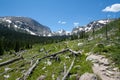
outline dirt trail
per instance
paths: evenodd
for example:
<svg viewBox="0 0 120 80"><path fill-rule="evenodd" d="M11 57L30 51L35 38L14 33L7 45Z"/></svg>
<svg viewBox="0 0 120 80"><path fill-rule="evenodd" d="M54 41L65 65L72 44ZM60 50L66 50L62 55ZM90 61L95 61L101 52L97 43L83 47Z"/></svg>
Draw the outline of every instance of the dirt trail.
<svg viewBox="0 0 120 80"><path fill-rule="evenodd" d="M120 80L120 72L117 67L115 67L114 68L113 63L111 63L109 59L108 59L103 55L98 55L92 54L88 56L86 60L88 60L92 61L93 65L92 68L94 73L98 75L102 80Z"/></svg>

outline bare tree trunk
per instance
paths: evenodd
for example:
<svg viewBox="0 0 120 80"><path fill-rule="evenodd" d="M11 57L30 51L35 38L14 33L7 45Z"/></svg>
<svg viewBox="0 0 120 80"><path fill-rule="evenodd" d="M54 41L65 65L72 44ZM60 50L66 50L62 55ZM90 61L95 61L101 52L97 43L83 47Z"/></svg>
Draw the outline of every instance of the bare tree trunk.
<svg viewBox="0 0 120 80"><path fill-rule="evenodd" d="M21 59L23 59L23 57L17 57L19 58L15 58L4 62L0 63L0 66L2 66L12 63Z"/></svg>
<svg viewBox="0 0 120 80"><path fill-rule="evenodd" d="M63 50L50 55L37 59L38 60L34 63L36 64L33 64L33 66L29 68L27 72L22 76L23 77L19 79L22 80L22 79L25 80L27 79L30 74L31 74L38 64L40 60L53 56L55 56L59 54L61 54L67 51L72 52L72 54L76 54L75 55L80 53L81 52L77 52L67 48L68 49L65 49ZM71 70L75 60L75 56L74 58L69 69L68 70L62 80L64 80L67 76L70 71Z"/></svg>
<svg viewBox="0 0 120 80"><path fill-rule="evenodd" d="M75 56L69 68L66 73L62 79L63 80L65 80L72 68L74 64L75 58Z"/></svg>
<svg viewBox="0 0 120 80"><path fill-rule="evenodd" d="M29 68L29 70L24 74L23 79L24 80L28 79L27 78L32 72L35 68L39 62L39 59L36 59L38 60L34 63L36 64L33 64L33 66Z"/></svg>

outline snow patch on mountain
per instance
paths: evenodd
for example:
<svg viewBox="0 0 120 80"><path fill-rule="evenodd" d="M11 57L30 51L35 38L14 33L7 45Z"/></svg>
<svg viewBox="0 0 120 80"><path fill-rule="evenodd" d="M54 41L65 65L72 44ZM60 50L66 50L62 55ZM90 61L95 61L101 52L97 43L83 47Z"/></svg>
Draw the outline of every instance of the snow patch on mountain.
<svg viewBox="0 0 120 80"><path fill-rule="evenodd" d="M32 35L36 35L36 34L28 29L24 29Z"/></svg>
<svg viewBox="0 0 120 80"><path fill-rule="evenodd" d="M67 36L71 35L71 32L70 31L66 31L63 29L60 30L56 32L52 32L52 36Z"/></svg>
<svg viewBox="0 0 120 80"><path fill-rule="evenodd" d="M18 28L18 26L16 25L13 26L16 28Z"/></svg>
<svg viewBox="0 0 120 80"><path fill-rule="evenodd" d="M36 35L41 36L45 35L46 37L50 32L51 34L51 31L49 27L45 26L30 18L26 17L18 17L10 16L6 16L4 17L0 17L0 24L4 25L10 29L14 29L16 31L26 33L26 32L32 35Z"/></svg>
<svg viewBox="0 0 120 80"><path fill-rule="evenodd" d="M73 27L72 34L76 34L82 31L83 31L87 32L92 30L93 28L97 30L101 28L110 22L114 20L115 19L103 19L105 20L100 20L91 22L85 26L78 26L74 28Z"/></svg>
<svg viewBox="0 0 120 80"><path fill-rule="evenodd" d="M10 20L5 20L7 21L5 22L12 23L12 21Z"/></svg>

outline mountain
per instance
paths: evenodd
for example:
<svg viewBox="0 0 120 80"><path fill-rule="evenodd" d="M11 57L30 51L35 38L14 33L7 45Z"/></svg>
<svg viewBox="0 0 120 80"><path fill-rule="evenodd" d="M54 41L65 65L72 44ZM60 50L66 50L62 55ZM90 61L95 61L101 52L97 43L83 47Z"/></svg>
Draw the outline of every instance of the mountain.
<svg viewBox="0 0 120 80"><path fill-rule="evenodd" d="M20 32L27 33L33 35L45 36L46 35L47 36L50 32L51 34L51 32L50 28L39 23L33 19L26 17L16 17L10 16L6 16L4 17L0 17L0 24L5 26L13 30Z"/></svg>
<svg viewBox="0 0 120 80"><path fill-rule="evenodd" d="M52 36L67 36L71 35L71 32L67 31L63 30L65 29L60 29L62 30L58 30L57 32L52 32Z"/></svg>
<svg viewBox="0 0 120 80"><path fill-rule="evenodd" d="M74 28L73 28L71 32L70 31L66 31L63 29L60 30L56 32L53 32L49 35L52 36L66 36L70 35L77 34L81 33L82 31L87 32L92 31L94 28L95 31L100 29L106 25L106 24L111 23L109 22L116 20L114 19L103 19L99 20L93 21L89 23L85 26L78 26Z"/></svg>
<svg viewBox="0 0 120 80"><path fill-rule="evenodd" d="M72 33L72 34L76 34L82 31L83 31L87 32L92 30L93 29L97 30L101 28L112 21L114 21L114 19L102 19L104 20L99 20L91 22L85 26L80 26L73 28Z"/></svg>
<svg viewBox="0 0 120 80"><path fill-rule="evenodd" d="M62 36L57 36L55 41L55 37L44 37L37 40L41 40L40 43L36 43L32 49L24 49L24 45L22 48L22 51L16 53L16 52L13 51L17 49L19 50L19 48L22 44L20 39L20 43L18 42L14 43L10 43L14 41L13 40L9 41L6 41L5 37L0 37L0 52L6 51L5 52L5 54L0 55L0 80L42 80L40 79L49 80L60 80L64 79L69 80L114 80L120 80L120 19L108 23L107 25L108 29L105 28L107 27L103 27L98 30L96 30L94 35L89 35L90 37L94 37L94 39L90 40L87 38L83 38L74 40L68 37L69 38L63 39L61 42L60 40ZM30 41L26 40L26 38L28 34L25 34L26 36L24 40L25 40L25 43ZM106 36L106 32L107 31L108 35L108 40ZM9 47L10 51L7 50L6 47ZM18 36L18 38L20 38L18 35L14 33L14 35ZM1 33L2 33L3 29L0 29ZM28 36L28 40L32 41L30 39ZM63 30L59 31L63 33ZM66 73L66 76L62 75ZM9 34L11 36L7 36L9 37L13 36ZM99 34L100 35L102 36L100 38ZM33 41L34 39L33 38L31 37ZM18 34L22 34L24 33L20 33ZM7 32L8 34L8 29ZM32 36L34 35L29 35ZM38 37L40 36L35 36ZM10 48L13 47L12 49Z"/></svg>
<svg viewBox="0 0 120 80"><path fill-rule="evenodd" d="M19 32L26 33L33 35L42 36L49 36L47 37L56 36L68 36L73 34L77 34L83 31L87 32L92 30L94 30L92 29L97 30L101 28L107 24L108 23L116 19L103 19L91 22L85 26L78 26L74 28L73 29L71 32L63 30L63 29L60 30L55 32L51 32L50 28L39 23L33 19L26 17L17 17L11 16L7 16L5 17L0 17L0 24L6 26L8 28Z"/></svg>

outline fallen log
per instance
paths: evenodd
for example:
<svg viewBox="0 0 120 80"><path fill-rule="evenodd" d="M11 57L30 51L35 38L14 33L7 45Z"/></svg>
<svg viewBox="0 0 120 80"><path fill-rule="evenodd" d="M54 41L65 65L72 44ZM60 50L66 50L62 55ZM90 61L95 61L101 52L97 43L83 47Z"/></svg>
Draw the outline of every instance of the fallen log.
<svg viewBox="0 0 120 80"><path fill-rule="evenodd" d="M36 59L38 60L34 63L36 64L33 64L33 66L29 68L27 72L23 74L22 78L19 79L21 80L23 80L21 79L26 80L28 77L33 71L38 64L40 60L53 56L55 56L64 52L68 51L68 49L65 49L63 50L50 55L42 57L43 58Z"/></svg>
<svg viewBox="0 0 120 80"><path fill-rule="evenodd" d="M79 52L74 51L71 49L68 48L63 50L50 55L45 56L42 58L40 58L40 60L53 56L55 56L59 54L61 54L68 51L72 53L73 54L77 55L81 53L78 51Z"/></svg>
<svg viewBox="0 0 120 80"><path fill-rule="evenodd" d="M32 72L35 68L39 62L39 59L37 59L37 61L36 61L34 65L33 63L33 66L29 68L27 72L23 75L23 80L26 80L27 78Z"/></svg>
<svg viewBox="0 0 120 80"><path fill-rule="evenodd" d="M67 71L66 68L66 64L64 62L64 75L65 75Z"/></svg>
<svg viewBox="0 0 120 80"><path fill-rule="evenodd" d="M65 49L63 50L50 55L45 56L42 58L40 58L40 60L53 56L55 56L59 54L61 54L65 52L69 51L69 49Z"/></svg>
<svg viewBox="0 0 120 80"><path fill-rule="evenodd" d="M68 51L73 52L73 54L78 54L74 52L76 51L71 51L73 50L66 48L68 49L65 49L63 50L50 55L48 55L38 59L37 60L35 63L34 65L33 63L33 66L29 68L27 72L24 74L23 73L23 78L22 76L23 80L26 80L28 77L33 71L39 63L40 60L53 56L57 56L55 55L61 54ZM70 68L70 69L66 74L65 79L72 67L75 59L73 59L73 61L71 65L72 65ZM63 80L64 80L64 79L63 78Z"/></svg>
<svg viewBox="0 0 120 80"><path fill-rule="evenodd" d="M81 53L79 50L78 52L71 50L73 49L69 49L69 52L73 53L71 54L77 55Z"/></svg>
<svg viewBox="0 0 120 80"><path fill-rule="evenodd" d="M23 57L17 57L19 58L15 58L4 62L0 63L0 66L2 66L12 63L21 59L23 59Z"/></svg>
<svg viewBox="0 0 120 80"><path fill-rule="evenodd" d="M65 80L72 68L74 64L75 58L75 56L69 68L66 73L62 79L63 80Z"/></svg>

